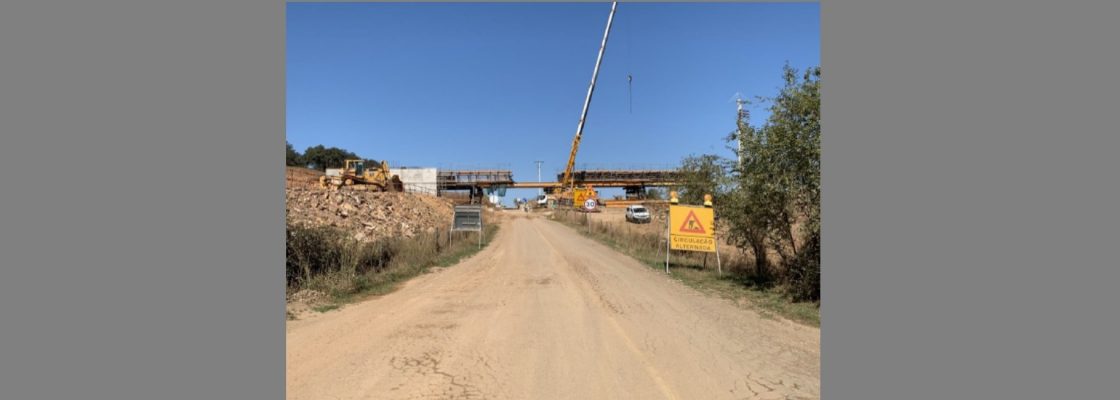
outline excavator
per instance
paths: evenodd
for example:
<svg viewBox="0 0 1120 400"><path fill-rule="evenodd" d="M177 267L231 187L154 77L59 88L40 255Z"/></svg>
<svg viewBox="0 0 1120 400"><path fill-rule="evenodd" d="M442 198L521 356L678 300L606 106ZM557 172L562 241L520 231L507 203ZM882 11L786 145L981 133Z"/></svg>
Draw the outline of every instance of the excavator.
<svg viewBox="0 0 1120 400"><path fill-rule="evenodd" d="M367 166L365 160L357 159L347 159L338 176L320 176L320 186L325 188L330 187L349 187L361 190L403 192L403 184L398 175L391 174L388 163L383 161L374 166Z"/></svg>
<svg viewBox="0 0 1120 400"><path fill-rule="evenodd" d="M593 199L598 201L597 193L589 186L576 187L572 173L575 163L575 159L581 139L590 103L597 79L598 74L617 6L617 2L612 2L612 5L589 87L582 110L575 136L573 140L569 157L566 167L558 188L554 189L553 195L557 198L559 205L566 206L583 207L583 204L574 204L576 199Z"/></svg>

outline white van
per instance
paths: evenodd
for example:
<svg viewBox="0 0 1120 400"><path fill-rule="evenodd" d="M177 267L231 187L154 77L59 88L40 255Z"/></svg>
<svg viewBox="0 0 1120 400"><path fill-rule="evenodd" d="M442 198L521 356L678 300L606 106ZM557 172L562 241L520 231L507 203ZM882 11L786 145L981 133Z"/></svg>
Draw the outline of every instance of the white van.
<svg viewBox="0 0 1120 400"><path fill-rule="evenodd" d="M631 205L626 208L625 216L628 222L641 223L647 223L651 222L651 216L647 208L642 205Z"/></svg>

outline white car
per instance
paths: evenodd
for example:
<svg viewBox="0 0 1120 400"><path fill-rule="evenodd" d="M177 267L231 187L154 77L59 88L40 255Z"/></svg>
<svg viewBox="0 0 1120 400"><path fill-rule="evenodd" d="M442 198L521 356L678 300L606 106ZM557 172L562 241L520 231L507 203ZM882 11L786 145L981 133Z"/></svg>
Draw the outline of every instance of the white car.
<svg viewBox="0 0 1120 400"><path fill-rule="evenodd" d="M631 205L626 208L626 219L628 222L643 223L647 223L651 222L651 216L647 208L641 205Z"/></svg>

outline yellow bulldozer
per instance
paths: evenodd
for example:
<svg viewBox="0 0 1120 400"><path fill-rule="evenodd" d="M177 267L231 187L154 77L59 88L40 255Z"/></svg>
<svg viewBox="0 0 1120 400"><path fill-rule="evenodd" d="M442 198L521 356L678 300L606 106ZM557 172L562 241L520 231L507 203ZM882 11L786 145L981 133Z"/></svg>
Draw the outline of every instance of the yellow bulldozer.
<svg viewBox="0 0 1120 400"><path fill-rule="evenodd" d="M398 175L391 174L388 163L383 161L372 166L366 165L366 160L356 159L345 160L345 165L337 176L320 176L320 187L348 187L362 190L403 192L403 184Z"/></svg>

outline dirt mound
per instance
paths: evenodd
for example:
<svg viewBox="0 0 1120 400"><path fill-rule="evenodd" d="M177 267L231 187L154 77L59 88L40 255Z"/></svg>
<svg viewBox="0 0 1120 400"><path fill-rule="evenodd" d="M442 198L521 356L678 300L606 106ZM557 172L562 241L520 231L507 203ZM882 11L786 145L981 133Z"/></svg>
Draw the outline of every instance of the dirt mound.
<svg viewBox="0 0 1120 400"><path fill-rule="evenodd" d="M319 183L319 177L325 174L321 171L300 167L292 167L290 166L286 168L286 187L290 188L303 187L318 187Z"/></svg>
<svg viewBox="0 0 1120 400"><path fill-rule="evenodd" d="M447 200L430 196L408 193L374 192L342 190L327 190L316 188L289 187L286 192L287 218L290 223L312 226L324 225L337 227L352 234L357 240L372 241L388 237L411 238L423 233L433 233L437 228L446 230L452 219L453 205Z"/></svg>

